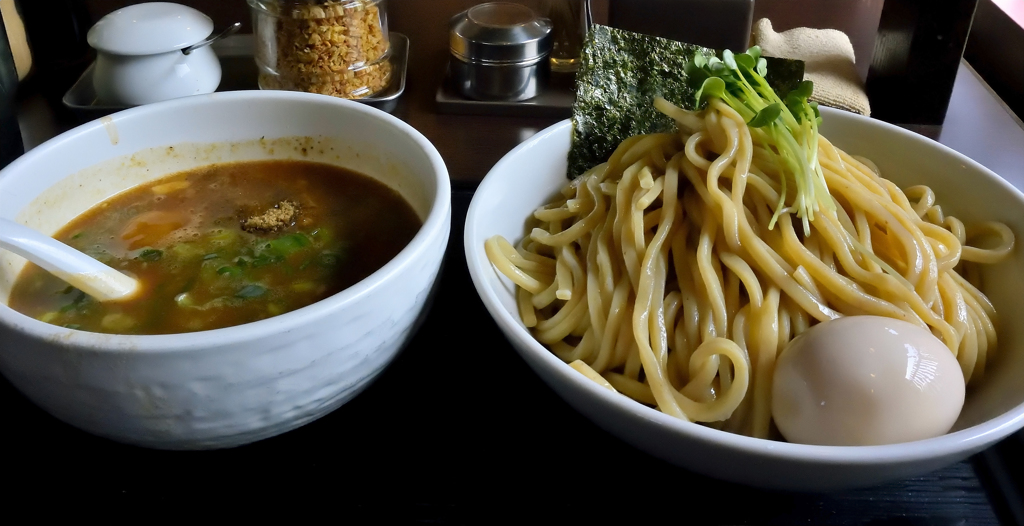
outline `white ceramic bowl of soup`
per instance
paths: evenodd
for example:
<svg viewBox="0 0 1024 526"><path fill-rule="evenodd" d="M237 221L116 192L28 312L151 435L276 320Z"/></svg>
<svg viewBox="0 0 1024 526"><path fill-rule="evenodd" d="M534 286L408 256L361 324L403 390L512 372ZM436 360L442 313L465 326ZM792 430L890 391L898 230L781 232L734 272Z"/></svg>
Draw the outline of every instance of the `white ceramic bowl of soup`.
<svg viewBox="0 0 1024 526"><path fill-rule="evenodd" d="M450 232L450 187L446 167L436 149L416 130L393 116L361 104L330 97L304 93L255 91L222 93L183 98L127 110L78 127L35 148L0 172L0 214L49 234L109 196L170 173L219 162L267 159L299 159L337 164L376 179L401 194L424 223L411 241L383 267L345 290L304 308L248 324L194 333L136 336L91 333L45 324L6 306L12 283L25 262L7 251L0 251L0 372L38 406L71 425L112 440L154 448L187 449L233 447L282 433L325 415L367 388L409 340L426 311Z"/></svg>
<svg viewBox="0 0 1024 526"><path fill-rule="evenodd" d="M976 162L919 135L875 120L823 107L821 133L850 154L866 156L879 165L882 174L902 187L921 183L932 187L943 209L968 223L991 219L1006 223L1016 234L1018 243L1008 261L986 267L984 290L999 312L999 349L982 384L968 388L965 404L951 432L934 438L881 446L814 446L747 437L680 420L606 389L568 366L535 339L520 320L514 296L514 284L493 268L484 251L484 241L498 233L514 243L523 237L526 218L538 207L551 201L564 185L571 126L568 120L558 123L527 140L499 161L480 184L467 214L464 243L469 270L481 299L503 333L533 370L573 407L617 437L663 460L703 475L762 488L808 491L823 491L862 487L927 473L973 455L1024 426L1024 322L1024 310L1019 309L1019 299L1024 296L1024 252L1019 244L1024 234L1024 194Z"/></svg>

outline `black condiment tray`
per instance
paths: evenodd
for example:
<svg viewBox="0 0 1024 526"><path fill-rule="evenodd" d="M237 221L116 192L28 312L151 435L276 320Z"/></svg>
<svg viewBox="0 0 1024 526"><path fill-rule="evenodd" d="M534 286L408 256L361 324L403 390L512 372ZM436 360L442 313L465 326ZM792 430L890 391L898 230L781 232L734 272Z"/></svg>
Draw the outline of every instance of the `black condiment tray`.
<svg viewBox="0 0 1024 526"><path fill-rule="evenodd" d="M253 58L254 38L251 34L230 36L211 45L220 60L223 72L217 92L260 89L257 82L258 70ZM393 110L405 89L408 60L409 40L403 33L390 32L389 36L393 71L390 83L384 90L374 96L355 100L388 112ZM62 99L64 106L83 117L95 118L128 108L129 106L110 105L99 102L93 86L92 76L95 68L95 63L91 63Z"/></svg>
<svg viewBox="0 0 1024 526"><path fill-rule="evenodd" d="M568 118L572 115L572 106L575 101L575 73L551 73L547 83L536 97L522 101L483 101L468 99L457 93L452 85L450 69L446 64L444 77L435 94L435 108L438 113L473 115L522 116L541 117Z"/></svg>

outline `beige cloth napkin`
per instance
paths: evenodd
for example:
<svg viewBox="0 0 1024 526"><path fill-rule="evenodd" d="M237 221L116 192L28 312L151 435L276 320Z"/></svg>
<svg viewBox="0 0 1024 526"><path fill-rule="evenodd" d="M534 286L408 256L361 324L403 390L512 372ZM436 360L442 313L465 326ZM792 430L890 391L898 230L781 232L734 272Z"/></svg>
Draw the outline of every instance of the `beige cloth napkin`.
<svg viewBox="0 0 1024 526"><path fill-rule="evenodd" d="M765 18L757 22L753 30L753 42L760 47L764 56L804 60L805 64L805 79L815 83L811 99L823 105L869 116L870 106L861 80L855 66L855 54L848 36L841 31L830 29L795 28L779 33L774 31L770 21Z"/></svg>

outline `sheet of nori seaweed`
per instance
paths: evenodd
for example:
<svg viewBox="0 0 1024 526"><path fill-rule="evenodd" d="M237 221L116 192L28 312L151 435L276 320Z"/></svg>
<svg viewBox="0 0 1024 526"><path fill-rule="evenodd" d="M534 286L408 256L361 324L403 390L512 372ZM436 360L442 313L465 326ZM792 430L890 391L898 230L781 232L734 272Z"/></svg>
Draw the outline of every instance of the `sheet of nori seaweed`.
<svg viewBox="0 0 1024 526"><path fill-rule="evenodd" d="M715 50L658 37L631 32L595 24L590 30L581 57L581 63L576 80L576 98L572 114L572 145L569 152L567 176L571 179L607 159L622 140L635 135L676 130L674 121L653 108L653 98L658 95L685 109L696 109L695 93L699 86L691 86L685 73L685 64L698 52L711 55ZM768 81L782 98L803 79L803 61L768 59Z"/></svg>

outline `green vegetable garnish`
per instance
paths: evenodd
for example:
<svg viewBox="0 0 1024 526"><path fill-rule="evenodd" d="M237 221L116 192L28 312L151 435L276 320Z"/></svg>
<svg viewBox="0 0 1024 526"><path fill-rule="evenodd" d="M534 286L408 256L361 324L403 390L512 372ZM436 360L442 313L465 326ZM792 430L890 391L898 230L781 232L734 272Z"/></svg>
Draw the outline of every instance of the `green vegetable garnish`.
<svg viewBox="0 0 1024 526"><path fill-rule="evenodd" d="M235 266L222 266L217 269L217 275L228 275L234 277L240 276L242 273L242 268Z"/></svg>
<svg viewBox="0 0 1024 526"><path fill-rule="evenodd" d="M282 256L287 256L311 244L310 239L302 233L290 233L268 242L267 247L271 250Z"/></svg>
<svg viewBox="0 0 1024 526"><path fill-rule="evenodd" d="M767 62L760 54L760 47L754 46L745 53L735 54L727 50L722 52L722 58L697 53L687 65L687 74L693 83L701 85L695 97L699 105L711 97L717 97L738 113L750 127L763 132L762 142L781 170L780 197L769 225L772 229L781 214L793 212L802 219L805 235L810 233L809 223L822 205L831 210L835 206L830 196L818 158L818 125L821 117L816 104L808 101L813 89L811 81L803 81L781 99L765 79L767 72Z"/></svg>
<svg viewBox="0 0 1024 526"><path fill-rule="evenodd" d="M143 249L137 257L137 258L146 261L157 261L161 259L163 255L163 251L155 249Z"/></svg>
<svg viewBox="0 0 1024 526"><path fill-rule="evenodd" d="M244 287L238 292L237 292L234 297L246 299L249 298L253 298L261 296L267 292L266 288L260 285L256 284L251 284Z"/></svg>
<svg viewBox="0 0 1024 526"><path fill-rule="evenodd" d="M77 289L76 288L77 294L71 303L64 305L59 309L59 313L63 314L77 309L80 310L88 307L94 300L89 296L83 292Z"/></svg>
<svg viewBox="0 0 1024 526"><path fill-rule="evenodd" d="M285 258L283 256L275 254L261 254L253 259L251 263L253 268L257 268L265 266L282 262Z"/></svg>
<svg viewBox="0 0 1024 526"><path fill-rule="evenodd" d="M636 135L676 131L676 122L653 106L655 98L660 97L683 109L697 110L697 102L693 97L705 78L694 84L687 73L687 64L697 56L712 56L715 50L667 39L594 24L589 31L582 51L580 69L576 77L576 96L572 117L572 142L568 156L567 178L571 179L607 160L623 140ZM768 57L770 68L767 81L783 97L803 79L804 65L802 61Z"/></svg>
<svg viewBox="0 0 1024 526"><path fill-rule="evenodd" d="M318 258L321 265L330 267L331 266L337 265L340 260L340 255L333 253L325 252L320 254Z"/></svg>

